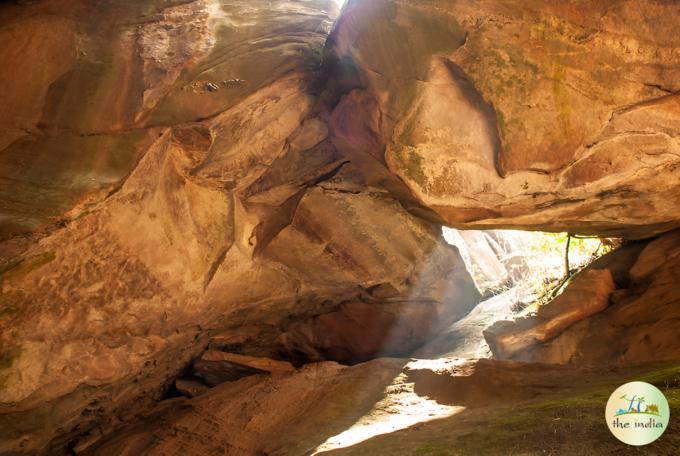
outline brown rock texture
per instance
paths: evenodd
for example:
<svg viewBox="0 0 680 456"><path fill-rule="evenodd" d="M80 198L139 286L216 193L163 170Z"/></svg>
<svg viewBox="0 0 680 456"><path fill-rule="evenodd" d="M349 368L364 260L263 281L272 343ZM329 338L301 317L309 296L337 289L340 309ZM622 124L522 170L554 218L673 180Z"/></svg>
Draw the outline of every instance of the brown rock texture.
<svg viewBox="0 0 680 456"><path fill-rule="evenodd" d="M274 358L287 356L305 363L315 356L363 359L384 351L402 353L417 345L436 323L461 316L478 302L479 295L457 252L442 239L440 227L406 210L417 205L403 186L368 150L351 148L346 140L371 142L372 128L356 135L351 122L336 134L335 93L324 88L320 53L338 8L334 1L162 1L93 3L73 0L22 5L0 4L2 42L0 75L11 104L0 113L0 202L3 237L12 237L0 245L0 452L57 454L76 447L80 449L152 408L218 334L241 340L254 328L269 335L238 346L238 355ZM309 324L317 331L332 327L335 332L320 342L313 337L309 354L287 353L286 337ZM350 317L378 316L378 320L365 327ZM27 68L39 76L29 80L13 70ZM391 326L399 319L401 334L390 340ZM369 344L358 340L375 331Z"/></svg>
<svg viewBox="0 0 680 456"><path fill-rule="evenodd" d="M615 382L641 371L634 369L581 369L509 361L444 359L432 360L378 359L351 367L330 363L311 364L288 376L275 378L255 376L224 384L197 398L167 401L138 423L82 452L86 455L133 454L180 456L185 454L250 456L260 454L283 455L325 454L390 455L412 455L453 440L440 451L474 453L467 445L488 448L484 441L497 435L484 436L485 424L500 422L499 436L508 438L516 433L508 423L507 414L516 414L522 423L533 417L529 430L521 425L517 432L520 442L512 447L533 455L548 444L546 438L526 439L527 432L535 433L564 419L574 426L592 413L589 409L584 413L581 403L587 397L596 404L593 435L601 434L601 405L593 400L593 391L610 393ZM601 438L586 442L581 439L567 439L562 434L551 438L563 443L558 454L572 454L576 445L581 452L587 444L598 454L615 450L615 441ZM665 455L678 440L675 436L661 441L663 446L651 449ZM491 447L488 454L507 454L507 447ZM570 401L580 407L573 412L562 404ZM544 402L551 405L548 409L530 405ZM550 426L545 434L553 434Z"/></svg>
<svg viewBox="0 0 680 456"><path fill-rule="evenodd" d="M222 352L210 350L202 354L199 360L193 363L193 374L198 377L207 385L212 387L227 382L237 380L245 376L267 373L274 375L278 375L292 372L296 369L288 362Z"/></svg>
<svg viewBox="0 0 680 456"><path fill-rule="evenodd" d="M497 342L495 354L500 358L550 363L581 365L595 365L618 364L629 365L676 361L680 353L680 342L676 335L677 322L680 317L679 294L676 277L680 270L680 232L674 231L649 242L625 247L593 264L584 273L588 275L609 275L608 269L601 269L612 266L618 269L614 274L616 288L610 296L611 305L592 316L575 323L542 343L528 343L527 335L535 336L536 326L525 329L517 325L501 323L495 328L491 328L487 337ZM574 281L575 291L570 285L563 293L568 297L573 291L583 296L578 290L578 276ZM580 304L586 307L596 306L597 300L588 300ZM610 287L606 286L602 293L603 297L609 293ZM512 348L511 340L522 341ZM587 293L596 293L598 288L591 288ZM568 318L568 314L558 315L558 319ZM540 316L528 322L541 321Z"/></svg>
<svg viewBox="0 0 680 456"><path fill-rule="evenodd" d="M379 118L384 149L377 152L423 204L434 210L448 225L463 228L511 227L643 237L678 227L680 94L680 41L675 31L680 7L677 2L641 1L585 1L515 0L456 1L448 0L350 0L329 39L328 58L335 63L338 84L347 90L358 89L366 100L361 107Z"/></svg>
<svg viewBox="0 0 680 456"><path fill-rule="evenodd" d="M550 302L540 307L534 315L510 321L506 320L498 321L484 331L484 336L495 357L502 359L508 359L519 353L556 338L571 326L606 309L609 304L610 296L616 288L611 272L607 269L589 269L577 275L567 287L564 292Z"/></svg>
<svg viewBox="0 0 680 456"><path fill-rule="evenodd" d="M328 41L339 8L335 0L57 0L0 4L0 442L0 454L305 454L356 423L367 412L387 421L395 414L415 426L420 404L436 418L458 406L477 407L507 384L540 393L553 387L570 367L503 362L445 361L446 366L404 366L413 351L469 312L482 299L458 251L442 239L442 223L463 227L516 227L648 238L590 267L597 290L567 289L588 301L546 306L538 345L511 351L514 358L564 364L626 364L680 359L680 346L676 337L680 251L680 192L678 3L661 1L445 0L349 0Z"/></svg>
<svg viewBox="0 0 680 456"><path fill-rule="evenodd" d="M303 75L318 67L318 56L337 10L333 1L268 4L266 14L261 13L264 3L241 1L229 4L215 0L180 1L158 0L111 2L98 6L84 0L60 0L24 5L3 4L0 37L5 44L0 51L2 87L0 91L0 170L0 238L50 225L76 203L85 204L93 191L101 192L94 201L116 189L165 127L209 119L281 78L305 84ZM260 39L274 31L273 38ZM218 91L206 89L212 83Z"/></svg>
<svg viewBox="0 0 680 456"><path fill-rule="evenodd" d="M341 432L349 426L382 397L383 389L400 373L405 362L399 359L380 359L353 368L331 363L313 364L287 376L278 378L254 376L221 385L207 393L188 402L170 402L134 427L119 433L114 439L103 442L82 454L164 454L169 455L192 454L248 456L256 454L308 454L328 437Z"/></svg>
<svg viewBox="0 0 680 456"><path fill-rule="evenodd" d="M183 379L176 379L174 385L176 390L178 394L187 397L195 397L205 393L211 388L201 382L193 380Z"/></svg>

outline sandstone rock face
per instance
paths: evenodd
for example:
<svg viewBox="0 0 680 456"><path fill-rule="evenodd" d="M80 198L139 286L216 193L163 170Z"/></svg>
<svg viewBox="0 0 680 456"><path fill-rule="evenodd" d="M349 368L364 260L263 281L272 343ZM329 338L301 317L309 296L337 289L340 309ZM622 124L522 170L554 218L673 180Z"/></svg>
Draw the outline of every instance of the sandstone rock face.
<svg viewBox="0 0 680 456"><path fill-rule="evenodd" d="M539 344L548 342L561 334L571 326L606 309L609 304L610 296L615 289L615 284L611 272L607 269L589 269L576 276L562 294L550 302L540 307L535 315L511 321L506 320L497 322L484 331L484 335L495 357L502 359L511 358L518 353L529 349Z"/></svg>
<svg viewBox="0 0 680 456"><path fill-rule="evenodd" d="M512 227L642 237L678 227L680 100L680 42L676 30L680 5L674 2L604 1L596 4L543 1L350 0L329 39L328 57L335 65L338 83L345 91L358 90L369 100L361 106L379 118L383 148L376 151L422 203L432 209L450 226L471 228Z"/></svg>
<svg viewBox="0 0 680 456"><path fill-rule="evenodd" d="M334 359L342 362L349 363L370 359L378 355L387 356L406 355L427 341L431 336L444 326L442 320L450 322L469 309L462 309L455 315L446 315L442 305L434 302L392 303L385 305L367 302L346 302L338 310L292 325L279 339L281 347L278 351L290 357L303 356L310 360Z"/></svg>
<svg viewBox="0 0 680 456"><path fill-rule="evenodd" d="M280 1L110 2L103 5L67 0L24 6L2 5L2 77L12 105L0 114L3 236L33 230L31 236L14 238L0 245L0 452L56 454L66 448L82 448L154 406L186 367L201 355L215 335L247 340L250 328L267 329L269 337L239 347L239 354L266 357L289 356L287 339L311 341L302 363L314 356L363 359L384 351L402 352L415 345L439 322L458 317L478 303L479 295L456 250L442 240L440 227L406 210L419 206L404 187L366 147L375 135L370 123L343 124L342 111L334 114L335 94L322 86L321 51L338 6L332 1ZM40 76L30 81L13 73L13 68L29 68ZM378 316L374 324L363 327L356 317ZM390 326L400 321L398 337L391 338ZM374 331L377 335L367 345L359 340Z"/></svg>
<svg viewBox="0 0 680 456"><path fill-rule="evenodd" d="M193 380L183 379L176 379L174 385L177 392L179 394L186 397L195 397L205 393L210 389L208 386L201 382Z"/></svg>
<svg viewBox="0 0 680 456"><path fill-rule="evenodd" d="M212 387L222 383L237 380L243 377L265 373L276 375L293 372L295 369L290 363L283 361L279 361L266 358L261 358L214 351L207 351L201 355L200 359L193 363L193 373L198 377L207 385Z"/></svg>
<svg viewBox="0 0 680 456"><path fill-rule="evenodd" d="M551 363L589 365L623 364L627 365L678 360L680 352L680 342L676 336L677 320L680 316L678 301L677 275L680 267L680 232L674 231L646 244L640 253L640 246L624 247L620 253L612 258L602 257L603 262L595 263L585 272L590 275L605 275L599 268L613 262L619 264L615 276L617 288L611 295L611 305L604 310L569 327L544 344L520 344L513 349L509 342L513 340L526 342L526 336L537 329L535 325L527 329L512 325L501 324L499 328L492 328L488 337L498 342L496 352L498 357ZM596 306L597 299L581 302L584 307ZM569 286L563 294L568 295L572 290ZM597 290L593 288L588 292L593 293Z"/></svg>
<svg viewBox="0 0 680 456"><path fill-rule="evenodd" d="M191 454L248 456L256 454L309 454L327 438L348 428L382 397L383 389L400 373L405 362L399 359L383 359L350 368L333 363L310 365L293 374L277 378L254 376L224 384L188 402L170 403L134 427L123 431L113 439L82 453L95 455L114 454L165 454L170 455Z"/></svg>
<svg viewBox="0 0 680 456"><path fill-rule="evenodd" d="M584 370L555 366L492 360L467 360L453 359L425 360L379 359L351 367L328 363L313 364L285 377L272 378L255 376L224 384L197 398L167 401L138 423L81 453L87 455L106 455L110 454L181 455L185 454L249 456L259 454L285 455L330 454L343 450L362 455L385 454L413 455L418 447L427 447L462 428L462 439L467 442L479 440L478 432L485 427L477 422L480 413L507 417L507 413L516 413L528 401L571 399L583 389L601 385L610 391L612 379L623 375L615 369ZM371 443L368 439L382 435L384 439L399 438L402 448L382 441L379 448L361 448ZM427 430L438 425L443 428L438 436L431 435ZM563 407L558 407L558 415L569 412ZM597 420L601 420L601 407L597 407ZM552 412L542 423L554 420Z"/></svg>
<svg viewBox="0 0 680 456"><path fill-rule="evenodd" d="M0 454L186 454L185 445L197 454L305 453L362 418L358 405L381 403L386 386L417 396L402 359L382 359L352 368L324 362L293 371L291 365L327 360L355 363L382 355L404 357L476 305L481 297L457 250L442 240L441 222L464 227L515 226L643 237L676 227L678 223L678 45L674 29L679 6L672 2L604 2L598 5L543 1L350 0L323 53L338 6L333 0L175 0L115 1L58 0L0 7L0 238ZM677 359L680 348L672 335L677 317L678 233L672 232L648 244L631 267L608 266L617 285L610 308L578 323L555 316L561 335L516 356L552 362L603 363ZM470 382L444 382L475 398L484 397ZM513 376L516 364L493 377L494 388ZM191 365L213 389L182 376ZM429 401L433 416L452 411L445 405ZM258 403L282 411L271 420ZM192 400L166 398L172 387ZM231 422L215 437L215 426Z"/></svg>
<svg viewBox="0 0 680 456"><path fill-rule="evenodd" d="M262 12L263 2L200 0L189 2L162 0L111 2L99 6L83 0L61 0L21 6L3 4L0 38L6 44L0 52L1 103L0 112L0 239L48 225L77 203L86 204L94 194L94 202L118 186L165 127L214 117L253 93L284 77L301 80L319 65L319 54L338 8L333 1L266 3L267 14ZM210 92L206 85L213 84L219 90Z"/></svg>

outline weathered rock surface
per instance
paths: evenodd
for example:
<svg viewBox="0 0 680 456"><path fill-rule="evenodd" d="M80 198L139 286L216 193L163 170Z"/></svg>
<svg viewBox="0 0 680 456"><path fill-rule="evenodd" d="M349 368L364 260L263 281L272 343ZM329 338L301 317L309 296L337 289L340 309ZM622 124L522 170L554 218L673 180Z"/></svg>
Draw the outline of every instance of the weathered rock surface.
<svg viewBox="0 0 680 456"><path fill-rule="evenodd" d="M177 393L183 396L192 398L200 395L206 393L211 388L201 382L195 380L185 379L176 379L174 385Z"/></svg>
<svg viewBox="0 0 680 456"><path fill-rule="evenodd" d="M277 375L294 372L295 368L288 362L222 352L210 350L202 354L199 360L193 363L192 368L193 374L200 379L207 385L213 387L225 382L234 381L247 376L268 373L273 375Z"/></svg>
<svg viewBox="0 0 680 456"><path fill-rule="evenodd" d="M535 315L524 317L514 320L502 320L495 323L484 331L484 336L495 357L502 359L508 359L519 353L556 338L572 325L606 309L609 304L610 296L616 288L611 272L607 269L589 269L577 275L561 295L539 308Z"/></svg>
<svg viewBox="0 0 680 456"><path fill-rule="evenodd" d="M76 203L96 202L120 184L164 127L212 118L259 90L282 78L305 79L319 66L319 54L338 8L333 1L248 2L154 0L94 3L81 0L61 0L21 6L2 4L0 39L5 44L0 51L1 100L0 124L0 239L50 225ZM208 82L221 88L216 93L205 89Z"/></svg>
<svg viewBox="0 0 680 456"><path fill-rule="evenodd" d="M636 364L677 360L680 353L680 341L677 337L677 323L680 316L680 291L677 285L677 275L680 271L680 232L674 231L646 244L642 250L639 244L622 248L618 255L606 256L588 268L587 274L603 274L600 268L612 266L617 289L611 294L611 305L595 315L573 324L555 337L543 344L525 344L528 335L535 336L536 327L524 328L503 323L489 333L490 343L497 342L495 353L498 357L552 363L569 363L581 365ZM583 306L588 307L596 305L597 300L582 301ZM572 292L572 286L577 284L576 281L564 291L565 296ZM520 341L519 346L512 348L512 343ZM608 286L602 292L603 297Z"/></svg>
<svg viewBox="0 0 680 456"><path fill-rule="evenodd" d="M23 5L0 4L0 233L0 386L0 453L185 454L238 454L307 452L356 422L377 401L384 416L394 409L383 401L386 385L422 405L398 358L352 367L321 363L275 376L260 375L283 357L298 365L328 359L352 363L382 355L405 356L477 304L480 296L458 252L441 238L441 222L464 227L515 226L643 237L678 226L678 97L677 4L670 2L604 2L576 11L570 3L545 1L351 0L327 47L328 67L322 67L322 50L338 7L332 0L270 0L114 1L61 0ZM558 363L631 363L678 359L680 348L673 335L678 318L677 282L680 242L676 231L648 244L631 268L610 267L617 289L611 307L564 330L559 336L518 356ZM197 359L219 369L210 371L211 391L177 379ZM492 378L493 385L534 385L510 367ZM464 381L459 386L468 408L486 391ZM444 389L422 389L423 394L446 397L459 381L446 381ZM425 402L435 417L453 410L433 401ZM193 399L164 400L171 385ZM402 410L410 426L422 418ZM251 357L271 358L266 367Z"/></svg>
<svg viewBox="0 0 680 456"><path fill-rule="evenodd" d="M376 436L362 442L322 454L350 456L410 456L416 454L479 454L502 456L512 453L535 455L546 453L570 455L583 454L610 454L634 452L646 455L673 455L680 441L677 424L671 424L663 438L647 446L631 449L615 439L602 436L602 406L615 388L631 379L640 379L654 384L670 397L678 390L679 373L677 367L648 373L637 369L611 370L605 373L578 369L571 370L554 370L553 366L519 364L514 366L492 365L485 368L475 369L479 375L434 375L424 372L425 376L438 378L430 386L418 390L418 394L431 394L439 402L456 404L467 403L467 408L461 413ZM518 399L525 396L525 391L535 395L526 402ZM491 404L487 407L478 405L477 398ZM556 386L551 393L544 388L547 384ZM414 378L416 387L424 383ZM474 399L465 401L469 395Z"/></svg>
<svg viewBox="0 0 680 456"><path fill-rule="evenodd" d="M680 39L675 31L680 7L676 2L639 1L607 1L594 4L545 1L349 0L329 40L328 57L335 62L338 83L351 97L367 99L360 107L378 118L381 129L375 154L383 158L422 203L435 211L450 226L471 228L512 227L642 237L678 227L680 102Z"/></svg>
<svg viewBox="0 0 680 456"><path fill-rule="evenodd" d="M259 339L249 347L254 356L277 357L289 328L313 326L313 356L367 358L386 350L402 353L418 343L437 321L462 315L479 301L479 295L455 248L444 243L439 226L414 215L405 208L418 206L388 169L365 150L349 148L346 141L371 139L371 131L355 136L352 129L334 130L333 92L323 90L320 69L322 47L337 8L334 1L197 2L112 2L100 7L89 2L42 2L26 6L3 5L2 79L11 80L11 93L26 94L28 81L16 81L11 67L41 68L40 55L58 52L71 58L47 58L45 73L30 83L39 86L22 116L13 116L14 107L0 115L3 139L19 132L0 153L6 185L1 196L4 232L10 235L43 225L46 230L1 244L0 317L0 452L55 454L85 445L152 408L189 364L200 356L214 335L247 335L250 328L270 328L271 339ZM53 38L55 20L74 36L59 43ZM378 320L364 327L350 317L377 316ZM331 341L317 343L317 334L332 327ZM391 348L388 335L398 319L400 332ZM368 345L355 340L376 332ZM51 216L59 216L59 224L44 224ZM38 40L23 46L30 34ZM20 94L11 103L21 104Z"/></svg>
<svg viewBox="0 0 680 456"><path fill-rule="evenodd" d="M218 386L207 393L188 402L170 403L148 419L131 428L120 433L113 439L93 448L83 454L202 454L209 455L224 454L249 456L255 454L307 454L323 443L325 439L348 428L382 397L383 389L400 373L405 362L398 359L383 359L350 368L333 363L306 366L298 372L279 378L253 376Z"/></svg>
<svg viewBox="0 0 680 456"><path fill-rule="evenodd" d="M447 443L446 454L467 449L463 454L506 454L509 447L502 444L502 439L514 440L515 427L520 426L512 449L524 454L536 454L554 439L561 442L559 454L573 454L574 448L588 444L597 454L622 450L621 442L601 438L601 396L606 400L615 383L642 372L638 369L588 369L502 361L449 359L433 360L379 359L351 367L328 363L313 364L285 377L254 376L218 386L205 395L189 400L173 400L161 405L148 417L82 452L87 455L128 454L162 455L288 455L349 453L354 454L416 454ZM581 424L580 438L549 437L560 420L568 420L571 425ZM664 440L649 454L665 454L678 441L676 436ZM537 433L544 429L544 437L526 439L526 432ZM493 426L503 430L486 436L485 430ZM501 440L489 448L488 438ZM663 380L678 378L667 373ZM586 436L584 426L594 430Z"/></svg>

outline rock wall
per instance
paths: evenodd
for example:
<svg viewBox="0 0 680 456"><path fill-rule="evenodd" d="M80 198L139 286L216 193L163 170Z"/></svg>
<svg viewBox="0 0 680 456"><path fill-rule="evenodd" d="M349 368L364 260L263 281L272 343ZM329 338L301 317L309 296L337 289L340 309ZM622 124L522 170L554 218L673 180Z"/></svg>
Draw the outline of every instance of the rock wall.
<svg viewBox="0 0 680 456"><path fill-rule="evenodd" d="M0 301L0 452L58 452L128 423L164 396L176 377L219 335L249 342L238 345L238 352L292 357L302 362L321 357L353 362L382 353L404 354L437 327L462 316L479 301L479 295L456 250L442 240L440 227L410 213L408 193L380 162L342 142L368 139L347 129L336 133L335 91L325 89L321 65L322 49L337 9L334 1L197 1L191 2L41 2L25 6L3 4L1 66L3 110L0 116L3 235ZM356 327L356 317L375 319L372 325ZM250 331L267 335L249 339ZM402 332L392 334L397 320Z"/></svg>
<svg viewBox="0 0 680 456"><path fill-rule="evenodd" d="M675 31L680 7L676 2L636 1L569 2L542 0L491 1L411 0L349 1L329 40L328 57L334 63L338 84L353 97L371 99L361 106L379 118L384 149L376 151L422 203L435 211L447 225L463 228L511 227L642 238L678 227L680 96L680 41Z"/></svg>
<svg viewBox="0 0 680 456"><path fill-rule="evenodd" d="M519 355L520 358L553 363L567 363L584 365L620 364L629 365L677 361L680 355L680 342L677 337L677 324L680 317L680 293L677 280L680 269L680 232L673 231L647 244L638 256L631 251L627 253L635 262L624 261L622 256L610 263L593 264L594 268L619 268L628 279L611 294L609 307L592 317L579 322L546 344L535 346Z"/></svg>
<svg viewBox="0 0 680 456"><path fill-rule="evenodd" d="M251 357L286 358L298 364L329 359L352 363L380 355L406 356L433 333L466 314L481 298L457 251L442 240L441 223L464 227L512 227L645 237L678 227L678 82L677 4L673 2L611 2L350 0L323 50L338 8L332 0L57 1L0 5L0 165L0 453L94 452L101 438L153 411L175 380L209 348ZM632 286L617 305L570 327L531 356L551 361L598 362L612 353L592 349L595 336L636 341L615 358L625 363L648 359L645 347L655 349L659 360L677 356L674 340L676 234L667 234L648 245L630 274ZM146 441L111 445L133 452L150 444ZM664 312L650 314L650 302L659 302ZM254 436L246 449L260 448ZM251 385L249 380L223 390Z"/></svg>

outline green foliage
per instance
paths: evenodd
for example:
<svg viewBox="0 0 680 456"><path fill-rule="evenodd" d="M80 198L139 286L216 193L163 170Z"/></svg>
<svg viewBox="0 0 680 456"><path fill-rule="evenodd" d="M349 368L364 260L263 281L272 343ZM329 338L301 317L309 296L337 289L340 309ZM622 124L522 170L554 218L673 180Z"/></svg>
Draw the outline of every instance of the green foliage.
<svg viewBox="0 0 680 456"><path fill-rule="evenodd" d="M575 237L565 233L536 233L526 247L526 261L532 271L532 275L527 280L526 288L527 294L534 296L534 302L529 306L517 306L516 311L526 310L526 312L534 311L540 306L550 301L561 293L571 281L572 275L581 270L598 258L612 250L618 241L609 239L602 239L594 237ZM569 274L567 274L565 263L565 255L567 247L569 243Z"/></svg>
<svg viewBox="0 0 680 456"><path fill-rule="evenodd" d="M660 388L668 400L671 411L680 407L680 367L676 366L632 378L613 376L610 384L602 384L568 395L564 393L553 398L506 408L499 406L492 413L470 418L464 425L472 431L461 434L452 433L451 437L444 436L435 443L415 449L414 454L433 455L495 455L574 454L582 448L577 442L587 440L593 444L592 454L609 454L618 449L616 441L608 438L603 411L610 394L618 385L634 380L647 381ZM674 454L674 442L669 433L646 454Z"/></svg>
<svg viewBox="0 0 680 456"><path fill-rule="evenodd" d="M424 172L423 167L423 158L418 153L413 150L409 150L404 161L407 175L413 179L416 182L423 185L427 182L427 177Z"/></svg>
<svg viewBox="0 0 680 456"><path fill-rule="evenodd" d="M609 251L607 247L599 247L602 242L600 238L590 238L572 237L570 243L570 257L576 259L575 265L581 266L585 263L592 259L592 255L600 256ZM549 255L564 256L568 237L568 233L542 233L542 236L538 237L536 244L532 245L533 252Z"/></svg>

